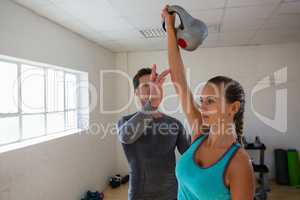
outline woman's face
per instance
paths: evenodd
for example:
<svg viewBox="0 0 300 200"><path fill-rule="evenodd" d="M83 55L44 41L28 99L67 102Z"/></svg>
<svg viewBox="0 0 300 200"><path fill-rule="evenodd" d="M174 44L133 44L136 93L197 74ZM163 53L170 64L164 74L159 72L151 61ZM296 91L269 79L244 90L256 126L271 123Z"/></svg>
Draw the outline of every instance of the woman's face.
<svg viewBox="0 0 300 200"><path fill-rule="evenodd" d="M221 123L221 122L231 124L233 123L233 118L235 114L238 110L237 111L236 106L239 106L239 102L229 103L226 102L225 93L225 89L222 88L222 85L216 85L211 83L207 83L203 88L200 94L200 111L202 115L203 124L211 126L212 125L217 125Z"/></svg>

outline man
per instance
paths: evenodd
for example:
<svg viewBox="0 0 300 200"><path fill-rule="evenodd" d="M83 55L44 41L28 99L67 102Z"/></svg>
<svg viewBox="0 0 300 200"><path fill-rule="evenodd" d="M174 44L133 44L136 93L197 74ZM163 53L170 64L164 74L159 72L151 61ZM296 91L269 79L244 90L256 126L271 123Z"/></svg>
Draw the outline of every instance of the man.
<svg viewBox="0 0 300 200"><path fill-rule="evenodd" d="M190 146L190 137L187 135L183 126L178 120L160 112L157 110L162 100L163 94L162 86L165 78L168 74L170 70L166 70L159 75L156 72L156 67L154 64L152 68L144 68L138 71L133 80L135 94L138 98L142 106L141 110L133 114L121 118L118 123L118 135L123 147L126 156L129 163L129 173L130 175L128 200L175 200L177 197L177 183L175 175L175 166L176 162L175 153L176 146L181 155Z"/></svg>

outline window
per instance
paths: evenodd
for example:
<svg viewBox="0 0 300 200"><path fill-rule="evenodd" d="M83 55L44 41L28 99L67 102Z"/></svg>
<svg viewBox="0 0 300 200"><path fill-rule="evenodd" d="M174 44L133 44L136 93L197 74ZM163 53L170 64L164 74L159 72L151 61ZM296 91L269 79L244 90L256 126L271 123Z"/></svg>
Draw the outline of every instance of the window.
<svg viewBox="0 0 300 200"><path fill-rule="evenodd" d="M87 120L88 116L86 112L88 105L88 88L83 89L80 85L84 82L84 86L88 82L87 73L54 66L11 58L0 55L0 92L2 97L0 99L0 147L33 139L61 133L70 130L86 129L88 125L82 126L78 119Z"/></svg>
<svg viewBox="0 0 300 200"><path fill-rule="evenodd" d="M32 66L25 65L21 65L21 96L22 102L21 109L22 113L40 113L45 111L44 95L45 91L44 81L45 77L44 69Z"/></svg>
<svg viewBox="0 0 300 200"><path fill-rule="evenodd" d="M18 112L17 102L18 100L18 85L16 81L18 76L18 67L16 64L12 63L2 62L0 60L0 86L1 96L7 98L0 98L0 113L14 113Z"/></svg>

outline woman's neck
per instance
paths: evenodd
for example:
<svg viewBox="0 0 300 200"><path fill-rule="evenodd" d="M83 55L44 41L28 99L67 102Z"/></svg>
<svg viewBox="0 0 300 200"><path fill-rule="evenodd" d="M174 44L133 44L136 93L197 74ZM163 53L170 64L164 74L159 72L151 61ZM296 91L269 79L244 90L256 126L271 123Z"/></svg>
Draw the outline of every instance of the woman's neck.
<svg viewBox="0 0 300 200"><path fill-rule="evenodd" d="M236 141L236 136L235 125L232 123L230 123L226 125L228 126L215 126L217 125L212 126L210 130L209 135L207 142L207 146L209 147L218 148L226 148Z"/></svg>

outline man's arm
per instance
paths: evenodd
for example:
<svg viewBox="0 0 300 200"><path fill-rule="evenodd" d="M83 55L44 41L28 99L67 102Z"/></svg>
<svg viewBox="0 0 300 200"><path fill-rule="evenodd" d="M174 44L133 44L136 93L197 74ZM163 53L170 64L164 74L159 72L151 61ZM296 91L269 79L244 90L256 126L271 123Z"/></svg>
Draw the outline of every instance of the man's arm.
<svg viewBox="0 0 300 200"><path fill-rule="evenodd" d="M123 118L118 122L118 137L121 142L125 144L131 144L138 140L140 137L144 132L147 127L152 121L153 120L152 115L148 112L153 111L150 100L145 105L141 111L139 111L127 121Z"/></svg>
<svg viewBox="0 0 300 200"><path fill-rule="evenodd" d="M179 131L177 139L177 148L180 154L183 154L190 146L191 142L191 138L190 136L186 131L183 125L179 122Z"/></svg>

